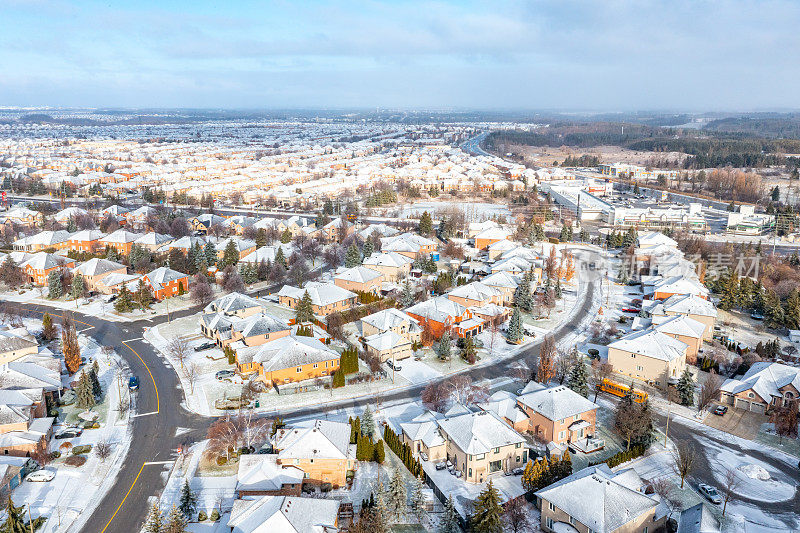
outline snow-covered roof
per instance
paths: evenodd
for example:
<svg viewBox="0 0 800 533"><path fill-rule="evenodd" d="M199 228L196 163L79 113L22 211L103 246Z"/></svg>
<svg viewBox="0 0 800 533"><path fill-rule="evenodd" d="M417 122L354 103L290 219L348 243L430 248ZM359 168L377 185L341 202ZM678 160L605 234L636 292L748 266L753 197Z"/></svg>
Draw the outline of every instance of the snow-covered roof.
<svg viewBox="0 0 800 533"><path fill-rule="evenodd" d="M772 397L783 397L782 389L790 385L800 392L800 368L792 367L779 363L761 361L753 364L747 372L739 379L728 379L721 387L721 391L737 394L744 391L751 390L757 394L766 402L771 402Z"/></svg>
<svg viewBox="0 0 800 533"><path fill-rule="evenodd" d="M278 293L278 297L283 296L295 299L301 299L307 290L313 304L319 306L324 306L357 297L355 293L332 284L319 282L309 282L302 288L300 288L288 285L284 285Z"/></svg>
<svg viewBox="0 0 800 533"><path fill-rule="evenodd" d="M519 403L531 409L552 421L559 421L597 409L597 405L564 385L558 385L522 394L518 399Z"/></svg>
<svg viewBox="0 0 800 533"><path fill-rule="evenodd" d="M388 331L405 323L412 325L418 325L417 320L411 317L402 311L395 308L388 308L367 316L361 319L361 323L367 323L381 331Z"/></svg>
<svg viewBox="0 0 800 533"><path fill-rule="evenodd" d="M644 330L634 331L609 344L608 347L664 361L671 361L685 354L688 345L650 327Z"/></svg>
<svg viewBox="0 0 800 533"><path fill-rule="evenodd" d="M125 273L127 269L125 265L116 262L101 258L93 258L72 269L73 272L81 274L85 276L96 276L122 269Z"/></svg>
<svg viewBox="0 0 800 533"><path fill-rule="evenodd" d="M306 427L283 428L278 431L274 438L274 447L278 452L279 460L292 459L344 459L353 458L354 452L351 448L350 439L351 428L349 424L324 420L315 420L312 426Z"/></svg>
<svg viewBox="0 0 800 533"><path fill-rule="evenodd" d="M406 313L410 313L422 317L439 322L445 322L450 319L462 316L466 312L466 308L460 304L444 296L438 296L438 297L418 303L406 309Z"/></svg>
<svg viewBox="0 0 800 533"><path fill-rule="evenodd" d="M512 444L523 444L525 439L504 422L494 413L485 411L475 412L439 420L439 425L441 429L454 444L463 452L467 454L478 454L487 453L494 448L506 446Z"/></svg>
<svg viewBox="0 0 800 533"><path fill-rule="evenodd" d="M61 256L44 252L39 252L34 254L33 254L24 262L20 266L23 268L28 267L35 270L45 271L59 266L67 267L73 265L74 261L71 259Z"/></svg>
<svg viewBox="0 0 800 533"><path fill-rule="evenodd" d="M391 252L374 253L369 257L364 259L363 264L366 266L382 266L399 268L412 263L414 261L408 257L393 251Z"/></svg>
<svg viewBox="0 0 800 533"><path fill-rule="evenodd" d="M313 337L289 335L260 345L240 348L237 352L237 356L240 362L256 362L261 364L264 372L268 372L339 359L340 354ZM286 329L277 319L272 319L275 328Z"/></svg>
<svg viewBox="0 0 800 533"><path fill-rule="evenodd" d="M637 474L630 469L615 473L605 463L583 469L535 493L537 497L554 505L582 524L597 532L612 532L636 520L644 514L653 511L658 506L659 501L646 495L639 490L644 484Z"/></svg>
<svg viewBox="0 0 800 533"><path fill-rule="evenodd" d="M481 282L476 281L457 287L448 293L448 296L453 296L476 301L486 301L501 295L500 291L497 289Z"/></svg>
<svg viewBox="0 0 800 533"><path fill-rule="evenodd" d="M652 322L655 330L668 334L685 336L687 337L702 338L705 331L705 324L684 315L677 315L668 317L654 316Z"/></svg>
<svg viewBox="0 0 800 533"><path fill-rule="evenodd" d="M389 350L410 343L408 339L392 331L386 331L366 337L364 341L367 346L379 351Z"/></svg>
<svg viewBox="0 0 800 533"><path fill-rule="evenodd" d="M331 533L339 530L336 526L338 517L339 501L333 500L287 496L265 496L257 499L235 500L227 525L231 533Z"/></svg>
<svg viewBox="0 0 800 533"><path fill-rule="evenodd" d="M360 265L355 267L347 269L334 276L334 279L358 283L366 283L382 276L381 273L375 270Z"/></svg>
<svg viewBox="0 0 800 533"><path fill-rule="evenodd" d="M292 466L282 466L277 464L277 454L247 454L241 456L239 462L237 476L236 491L275 491L280 490L284 484L301 484L305 473L299 468Z"/></svg>

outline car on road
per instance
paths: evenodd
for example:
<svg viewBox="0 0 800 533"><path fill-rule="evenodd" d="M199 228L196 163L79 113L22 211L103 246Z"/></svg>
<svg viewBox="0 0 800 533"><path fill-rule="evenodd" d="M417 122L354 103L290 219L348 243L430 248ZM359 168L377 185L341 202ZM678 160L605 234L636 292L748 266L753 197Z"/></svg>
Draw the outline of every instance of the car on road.
<svg viewBox="0 0 800 533"><path fill-rule="evenodd" d="M132 390L138 390L139 388L139 380L138 376L131 376L129 379L129 389Z"/></svg>
<svg viewBox="0 0 800 533"><path fill-rule="evenodd" d="M435 469L438 470L443 470L447 468L446 464L444 462L440 462L435 464Z"/></svg>
<svg viewBox="0 0 800 533"><path fill-rule="evenodd" d="M49 482L53 480L55 476L55 473L49 470L38 470L28 474L25 478L25 480L31 482Z"/></svg>
<svg viewBox="0 0 800 533"><path fill-rule="evenodd" d="M639 313L641 310L642 309L632 308L623 308L622 311L628 313Z"/></svg>
<svg viewBox="0 0 800 533"><path fill-rule="evenodd" d="M763 314L756 312L752 312L754 313L751 313L750 317L755 320L764 320L764 318L765 318Z"/></svg>
<svg viewBox="0 0 800 533"><path fill-rule="evenodd" d="M203 351L212 348L216 345L214 342L206 342L201 344L200 344L194 348L194 351L197 352Z"/></svg>
<svg viewBox="0 0 800 533"><path fill-rule="evenodd" d="M402 369L401 365L400 365L395 362L394 364L391 360L387 360L386 363L389 368L396 371L401 371Z"/></svg>
<svg viewBox="0 0 800 533"><path fill-rule="evenodd" d="M712 503L716 504L720 504L722 500L719 494L715 488L706 484L702 483L698 485L698 490L700 494Z"/></svg>
<svg viewBox="0 0 800 533"><path fill-rule="evenodd" d="M236 375L235 371L231 370L221 370L215 373L215 375L216 379L221 381L227 379L231 379Z"/></svg>
<svg viewBox="0 0 800 533"><path fill-rule="evenodd" d="M70 439L79 437L82 433L82 429L78 428L70 428L62 431L54 435L54 439Z"/></svg>
<svg viewBox="0 0 800 533"><path fill-rule="evenodd" d="M728 406L722 405L718 405L713 409L712 413L718 416L724 416L728 410Z"/></svg>

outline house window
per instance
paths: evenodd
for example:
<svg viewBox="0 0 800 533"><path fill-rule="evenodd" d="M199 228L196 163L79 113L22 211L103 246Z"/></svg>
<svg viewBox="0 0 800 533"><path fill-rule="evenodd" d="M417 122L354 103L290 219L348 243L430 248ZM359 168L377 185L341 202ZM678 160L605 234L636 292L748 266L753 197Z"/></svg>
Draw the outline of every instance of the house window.
<svg viewBox="0 0 800 533"><path fill-rule="evenodd" d="M643 371L643 366L637 366L636 369L638 371Z"/></svg>
<svg viewBox="0 0 800 533"><path fill-rule="evenodd" d="M475 456L475 459L480 461L485 459L485 454L480 454Z"/></svg>
<svg viewBox="0 0 800 533"><path fill-rule="evenodd" d="M498 447L496 448L495 449L495 454L499 454L500 452L500 448Z"/></svg>
<svg viewBox="0 0 800 533"><path fill-rule="evenodd" d="M636 358L636 354L631 354L632 359L633 358Z"/></svg>
<svg viewBox="0 0 800 533"><path fill-rule="evenodd" d="M548 517L546 519L546 525L548 529L552 529L554 525L554 522L552 518ZM551 505L552 507L552 504Z"/></svg>
<svg viewBox="0 0 800 533"><path fill-rule="evenodd" d="M502 462L498 460L499 461L491 461L489 464L489 472L491 473L496 472L502 469Z"/></svg>
<svg viewBox="0 0 800 533"><path fill-rule="evenodd" d="M748 394L748 398L752 398L756 397L753 395L755 394L751 392L749 393Z"/></svg>
<svg viewBox="0 0 800 533"><path fill-rule="evenodd" d="M641 533L648 533L648 528L647 526L643 528L643 532Z"/></svg>
<svg viewBox="0 0 800 533"><path fill-rule="evenodd" d="M468 477L472 477L472 468L469 468L468 471Z"/></svg>
<svg viewBox="0 0 800 533"><path fill-rule="evenodd" d="M559 432L559 439L562 440L564 439L566 435L566 431L563 430Z"/></svg>
<svg viewBox="0 0 800 533"><path fill-rule="evenodd" d="M515 446L515 448L519 448L521 445L521 443L516 443Z"/></svg>
<svg viewBox="0 0 800 533"><path fill-rule="evenodd" d="M296 370L297 373L300 373L302 371L302 367L297 367Z"/></svg>
<svg viewBox="0 0 800 533"><path fill-rule="evenodd" d="M313 366L314 369L318 368L318 364L316 363L314 363Z"/></svg>

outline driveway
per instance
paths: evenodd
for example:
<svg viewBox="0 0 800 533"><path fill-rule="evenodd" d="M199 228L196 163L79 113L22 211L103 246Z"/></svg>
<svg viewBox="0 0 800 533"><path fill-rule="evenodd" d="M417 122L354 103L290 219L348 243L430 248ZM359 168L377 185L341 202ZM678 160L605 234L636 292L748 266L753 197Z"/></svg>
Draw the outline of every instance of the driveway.
<svg viewBox="0 0 800 533"><path fill-rule="evenodd" d="M766 417L760 414L734 408L729 406L729 410L725 415L721 416L716 415L711 412L705 417L704 423L709 426L748 440L755 440L757 434L762 424L766 421Z"/></svg>

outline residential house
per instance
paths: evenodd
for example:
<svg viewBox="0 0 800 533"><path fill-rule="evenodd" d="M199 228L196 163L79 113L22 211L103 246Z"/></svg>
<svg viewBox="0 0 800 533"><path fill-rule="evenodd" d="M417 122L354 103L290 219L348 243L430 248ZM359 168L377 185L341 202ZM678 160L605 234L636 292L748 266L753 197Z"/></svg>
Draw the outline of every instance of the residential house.
<svg viewBox="0 0 800 533"><path fill-rule="evenodd" d="M498 271L482 279L480 282L501 292L500 305L509 305L513 303L515 291L522 279L521 277L506 271Z"/></svg>
<svg viewBox="0 0 800 533"><path fill-rule="evenodd" d="M75 261L66 257L45 252L39 252L31 255L20 265L30 283L41 286L47 285L49 274L55 270L75 267Z"/></svg>
<svg viewBox="0 0 800 533"><path fill-rule="evenodd" d="M580 446L582 441L596 434L596 416L598 405L563 385L545 386L535 382L530 382L523 390L517 401L518 406L526 415L529 421L528 431L546 442L552 442L564 449L567 444L576 443Z"/></svg>
<svg viewBox="0 0 800 533"><path fill-rule="evenodd" d="M522 433L528 431L530 427L530 419L523 409L519 405L517 396L513 392L500 390L489 396L486 402L478 406L485 411L493 412L516 431Z"/></svg>
<svg viewBox="0 0 800 533"><path fill-rule="evenodd" d="M100 244L105 247L113 248L121 255L126 256L130 254L130 251L135 241L139 239L141 235L137 233L133 233L122 229L119 229L99 239Z"/></svg>
<svg viewBox="0 0 800 533"><path fill-rule="evenodd" d="M127 274L127 267L120 263L100 258L93 258L72 269L74 274L80 274L83 278L85 282L87 290L92 291L98 291L97 282L110 274Z"/></svg>
<svg viewBox="0 0 800 533"><path fill-rule="evenodd" d="M475 248L482 250L486 250L491 245L499 241L509 239L511 235L511 232L503 228L487 228L487 229L479 233L475 236Z"/></svg>
<svg viewBox="0 0 800 533"><path fill-rule="evenodd" d="M665 334L685 343L687 346L686 358L688 363L695 364L703 342L703 338L706 326L702 323L687 316L680 315L669 317L652 317L652 323L655 330Z"/></svg>
<svg viewBox="0 0 800 533"><path fill-rule="evenodd" d="M461 471L466 482L481 483L493 476L502 476L516 468L524 466L528 461L526 443L524 437L515 431L493 412L481 411L474 413L468 413L438 420L439 431L446 442L447 457L457 470Z"/></svg>
<svg viewBox="0 0 800 533"><path fill-rule="evenodd" d="M265 496L255 499L235 499L226 527L232 533L339 533L338 520L339 501L315 498L306 498L291 496Z"/></svg>
<svg viewBox="0 0 800 533"><path fill-rule="evenodd" d="M254 252L257 247L256 243L252 240L233 237L228 237L228 238L216 241L215 244L218 259L223 259L225 251L230 243L232 243L238 253L240 258L248 255Z"/></svg>
<svg viewBox="0 0 800 533"><path fill-rule="evenodd" d="M652 290L652 298L655 300L665 300L675 295L692 295L707 300L710 292L708 288L698 281L684 276L674 276L662 280L654 284Z"/></svg>
<svg viewBox="0 0 800 533"><path fill-rule="evenodd" d="M310 426L300 427L288 427L279 429L272 438L273 449L277 452L277 465L297 467L305 473L304 483L318 484L329 483L335 488L345 486L347 472L356 469L356 444L350 444L350 424L316 419Z"/></svg>
<svg viewBox="0 0 800 533"><path fill-rule="evenodd" d="M692 507L686 509L681 512L678 520L677 533L721 533L720 523L711 510L706 504L701 502Z"/></svg>
<svg viewBox="0 0 800 533"><path fill-rule="evenodd" d="M217 345L221 347L229 346L237 353L242 347L257 346L290 335L291 328L284 322L267 314L263 309L259 314L242 317L228 315L224 313L206 313L201 316L201 330L204 335L214 340ZM246 372L252 372L252 369L239 369Z"/></svg>
<svg viewBox="0 0 800 533"><path fill-rule="evenodd" d="M156 252L174 240L173 236L153 232L149 232L142 235L134 241L134 244L143 248L151 252L151 253Z"/></svg>
<svg viewBox="0 0 800 533"><path fill-rule="evenodd" d="M236 485L236 498L250 498L258 496L300 496L302 485L305 474L299 468L292 466L281 466L277 464L277 454L246 454L239 457Z"/></svg>
<svg viewBox="0 0 800 533"><path fill-rule="evenodd" d="M35 337L25 327L15 328L7 327L7 329L0 329L0 365L15 361L26 356L38 353L39 349L39 344Z"/></svg>
<svg viewBox="0 0 800 533"><path fill-rule="evenodd" d="M456 287L446 294L447 298L456 302L466 307L480 306L488 304L494 304L501 305L503 302L503 292L498 289L478 281Z"/></svg>
<svg viewBox="0 0 800 533"><path fill-rule="evenodd" d="M421 340L422 329L417 320L413 318L404 312L394 308L388 308L364 317L360 320L361 330L361 335L365 337L390 331L402 336L409 338L412 342Z"/></svg>
<svg viewBox="0 0 800 533"><path fill-rule="evenodd" d="M66 249L70 251L89 253L96 253L104 249L104 244L100 241L106 234L99 230L82 230L71 235L66 242Z"/></svg>
<svg viewBox="0 0 800 533"><path fill-rule="evenodd" d="M315 338L303 336L287 335L278 329L276 339L268 342L252 346L241 346L236 350L237 370L243 374L257 373L257 379L275 386L282 385L331 376L340 366L340 354Z"/></svg>
<svg viewBox="0 0 800 533"><path fill-rule="evenodd" d="M334 285L353 292L360 292L378 294L383 280L383 275L378 271L361 265L347 269L339 273L334 276Z"/></svg>
<svg viewBox="0 0 800 533"><path fill-rule="evenodd" d="M167 267L159 267L142 277L143 282L149 287L154 297L159 300L179 295L182 292L188 291L189 287L189 279L188 275L171 269Z"/></svg>
<svg viewBox="0 0 800 533"><path fill-rule="evenodd" d="M408 337L402 336L392 331L381 332L364 338L363 342L368 354L379 358L381 362L401 360L413 356L413 343Z"/></svg>
<svg viewBox="0 0 800 533"><path fill-rule="evenodd" d="M688 345L681 341L658 331L652 327L643 330L633 331L608 345L608 362L612 365L615 372L642 380L666 390L670 383L676 383L685 370Z"/></svg>
<svg viewBox="0 0 800 533"><path fill-rule="evenodd" d="M225 221L225 217L210 213L204 213L194 218L189 221L191 227L193 231L206 236L210 227L214 225L222 226Z"/></svg>
<svg viewBox="0 0 800 533"><path fill-rule="evenodd" d="M423 256L433 254L436 250L436 242L432 240L413 233L405 233L393 236L381 238L381 248L382 252L395 252L413 259Z"/></svg>
<svg viewBox="0 0 800 533"><path fill-rule="evenodd" d="M54 251L65 247L70 235L69 231L61 230L55 231L43 231L37 234L19 239L13 243L13 249L17 251L33 252L37 252L45 250L50 250Z"/></svg>
<svg viewBox="0 0 800 533"><path fill-rule="evenodd" d="M580 533L655 533L665 524L668 512L657 495L645 495L644 488L646 484L632 468L614 472L605 464L585 468L536 492L537 503L541 510L541 529L546 532L576 531Z"/></svg>
<svg viewBox="0 0 800 533"><path fill-rule="evenodd" d="M407 277L410 272L413 259L405 255L395 252L385 252L374 253L369 257L364 259L363 266L377 271L381 273L386 281L394 282L398 282Z"/></svg>
<svg viewBox="0 0 800 533"><path fill-rule="evenodd" d="M416 304L406 309L406 313L417 321L423 328L427 325L434 337L438 338L447 331L456 336L463 337L480 334L485 325L484 321L473 317L472 313L469 309L455 301L444 296L440 296Z"/></svg>
<svg viewBox="0 0 800 533"><path fill-rule="evenodd" d="M766 414L776 407L789 405L793 401L800 407L800 379L800 368L794 367L779 363L761 361L753 364L743 376L726 380L720 388L720 403L740 409Z"/></svg>
<svg viewBox="0 0 800 533"><path fill-rule="evenodd" d="M331 283L309 282L302 288L285 285L277 294L279 303L295 309L307 291L311 299L314 314L318 316L326 316L330 313L344 311L357 305L358 295Z"/></svg>
<svg viewBox="0 0 800 533"><path fill-rule="evenodd" d="M703 339L709 341L713 338L713 330L718 313L713 303L708 300L692 294L686 294L682 295L674 295L664 300L656 300L645 302L642 307L650 316L654 318L660 316L668 317L677 316L686 316L696 321L703 323L705 327L703 334Z"/></svg>

